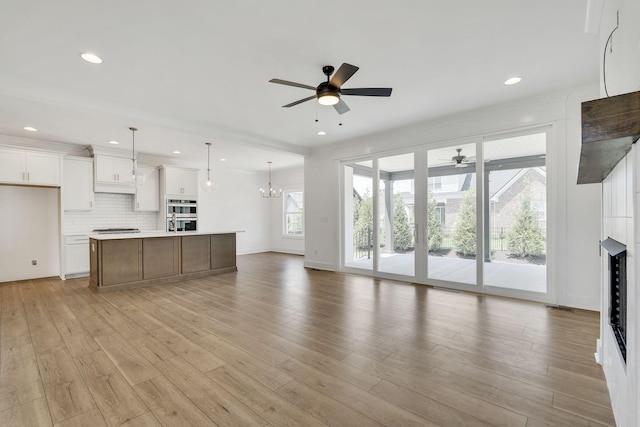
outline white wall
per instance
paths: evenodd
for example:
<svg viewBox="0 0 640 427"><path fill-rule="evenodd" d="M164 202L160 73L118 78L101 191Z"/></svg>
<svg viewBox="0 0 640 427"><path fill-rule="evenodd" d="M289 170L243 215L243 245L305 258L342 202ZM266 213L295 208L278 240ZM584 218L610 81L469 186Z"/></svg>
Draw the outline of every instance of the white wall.
<svg viewBox="0 0 640 427"><path fill-rule="evenodd" d="M204 232L229 231L245 231L237 234L237 254L244 254L269 251L271 247L271 216L269 200L265 200L260 196L259 188L263 187L267 181L267 173L247 173L231 170L217 170L213 172L216 189L210 193L199 191L198 210L199 230Z"/></svg>
<svg viewBox="0 0 640 427"><path fill-rule="evenodd" d="M271 220L270 224L271 234L271 251L303 255L304 253L304 237L299 237L283 236L284 199L274 199L269 201ZM275 189L282 189L284 194L285 191L304 191L304 168L295 168L279 171L272 172L272 184Z"/></svg>
<svg viewBox="0 0 640 427"><path fill-rule="evenodd" d="M640 424L640 406L637 401L640 397L640 343L640 288L636 272L640 266L634 252L640 250L640 227L636 224L640 219L638 212L640 200L640 170L640 151L635 144L631 153L623 160L603 183L603 211L602 234L603 238L609 236L627 244L628 255L627 264L628 291L627 336L627 361L626 368L622 361L607 319L608 302L607 287L608 282L606 256L602 261L602 286L601 341L600 356L607 381L617 425L621 427L634 427ZM605 1L600 30L600 52L604 51L604 47L610 33L616 26L616 12L619 12L620 24L612 39L612 51L607 53L606 64L607 87L609 96L640 90L640 2L636 0ZM601 75L601 97L606 96L604 82Z"/></svg>
<svg viewBox="0 0 640 427"><path fill-rule="evenodd" d="M600 302L598 242L599 238L599 212L600 188L597 184L577 186L576 181L580 142L580 102L598 97L598 87L594 85L554 93L435 120L356 140L340 143L328 148L315 149L305 163L306 227L305 252L305 266L330 270L338 270L340 253L339 240L339 160L408 147L430 145L542 125L553 125L553 145L547 158L554 166L558 179L555 192L552 196L557 212L553 251L555 258L549 261L552 285L557 292L551 297L558 304L595 310L599 310Z"/></svg>
<svg viewBox="0 0 640 427"><path fill-rule="evenodd" d="M0 186L0 200L2 200L3 214L0 220L0 282L55 276L60 275L59 248L59 189L18 186ZM37 266L32 266L32 260L37 260Z"/></svg>

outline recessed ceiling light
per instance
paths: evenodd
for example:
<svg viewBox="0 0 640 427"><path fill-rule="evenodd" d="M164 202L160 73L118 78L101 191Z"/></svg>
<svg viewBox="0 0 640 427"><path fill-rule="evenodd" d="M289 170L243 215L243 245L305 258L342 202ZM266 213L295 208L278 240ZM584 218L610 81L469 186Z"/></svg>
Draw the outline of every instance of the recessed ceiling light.
<svg viewBox="0 0 640 427"><path fill-rule="evenodd" d="M181 152L176 150L172 152L174 153L172 154L181 154Z"/></svg>
<svg viewBox="0 0 640 427"><path fill-rule="evenodd" d="M98 56L92 53L88 52L85 52L80 55L82 59L90 63L96 64L100 64L104 61Z"/></svg>
<svg viewBox="0 0 640 427"><path fill-rule="evenodd" d="M226 158L220 158L219 161L224 162L228 161L227 160Z"/></svg>
<svg viewBox="0 0 640 427"><path fill-rule="evenodd" d="M119 144L119 142L114 140L111 140L107 142L110 144L117 145Z"/></svg>
<svg viewBox="0 0 640 427"><path fill-rule="evenodd" d="M517 77L512 77L508 79L503 83L506 85L513 85L519 83L522 79L523 78L519 77L515 76Z"/></svg>
<svg viewBox="0 0 640 427"><path fill-rule="evenodd" d="M327 134L326 133L325 131L324 131L318 131L317 134L322 136Z"/></svg>
<svg viewBox="0 0 640 427"><path fill-rule="evenodd" d="M37 129L33 127L29 126L25 126L23 129L28 131L35 132L37 131Z"/></svg>

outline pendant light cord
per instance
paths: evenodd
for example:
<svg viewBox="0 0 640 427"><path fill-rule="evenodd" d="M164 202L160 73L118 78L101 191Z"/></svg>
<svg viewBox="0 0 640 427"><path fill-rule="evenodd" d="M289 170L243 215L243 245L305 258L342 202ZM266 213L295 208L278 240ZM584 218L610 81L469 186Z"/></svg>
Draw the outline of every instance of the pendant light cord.
<svg viewBox="0 0 640 427"><path fill-rule="evenodd" d="M136 173L135 154L135 131L137 131L137 128L133 127L129 127L129 128L132 132L132 169L134 176Z"/></svg>
<svg viewBox="0 0 640 427"><path fill-rule="evenodd" d="M609 97L608 88L607 90L606 69L606 65L607 49L614 33L619 27L619 11L617 11L616 16L617 21L616 26L612 31L609 36L605 44L603 55L603 83L606 96Z"/></svg>
<svg viewBox="0 0 640 427"><path fill-rule="evenodd" d="M207 180L210 181L210 149L211 143L206 143L208 148L208 161L207 176Z"/></svg>

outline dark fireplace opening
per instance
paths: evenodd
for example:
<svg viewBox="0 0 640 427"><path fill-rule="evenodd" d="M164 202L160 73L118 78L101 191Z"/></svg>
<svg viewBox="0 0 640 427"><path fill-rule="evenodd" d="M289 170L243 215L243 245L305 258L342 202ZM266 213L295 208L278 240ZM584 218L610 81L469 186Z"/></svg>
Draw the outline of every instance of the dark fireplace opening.
<svg viewBox="0 0 640 427"><path fill-rule="evenodd" d="M621 352L623 359L626 363L627 302L627 285L626 262L626 245L609 238L602 242L602 246L609 252L609 321Z"/></svg>

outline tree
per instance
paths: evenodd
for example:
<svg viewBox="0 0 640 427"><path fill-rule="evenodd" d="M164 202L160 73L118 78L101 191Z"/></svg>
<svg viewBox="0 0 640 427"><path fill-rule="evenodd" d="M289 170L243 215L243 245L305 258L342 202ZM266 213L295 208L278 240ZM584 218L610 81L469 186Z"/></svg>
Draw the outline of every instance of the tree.
<svg viewBox="0 0 640 427"><path fill-rule="evenodd" d="M357 232L361 231L367 228L370 228L373 223L373 198L366 192L359 201L355 210L355 215L356 217L354 227L354 231Z"/></svg>
<svg viewBox="0 0 640 427"><path fill-rule="evenodd" d="M401 195L398 193L393 194L393 241L394 251L399 252L403 252L413 247L413 239L409 227L409 221L406 212L404 202Z"/></svg>
<svg viewBox="0 0 640 427"><path fill-rule="evenodd" d="M436 210L437 203L430 189L428 195L429 200L428 205L428 249L430 252L438 250L442 248L443 238L442 226Z"/></svg>
<svg viewBox="0 0 640 427"><path fill-rule="evenodd" d="M514 227L509 230L506 235L509 251L514 255L522 258L530 256L536 256L543 253L545 246L545 236L543 230L539 225L537 215L533 208L531 190L529 181L525 181L523 190L519 196L519 206L516 214Z"/></svg>
<svg viewBox="0 0 640 427"><path fill-rule="evenodd" d="M475 196L475 191L471 188L463 198L455 228L453 239L457 253L463 256L474 256L476 253L476 227Z"/></svg>
<svg viewBox="0 0 640 427"><path fill-rule="evenodd" d="M413 247L413 237L410 230L409 223L403 200L400 194L393 194L393 245L394 251L405 251ZM363 232L367 232L372 233L373 215L373 198L366 192L362 198L354 207L354 235ZM384 227L380 227L379 241L384 243L384 238L385 232ZM364 239L360 242L368 242L368 239ZM372 238L372 235L368 238Z"/></svg>

